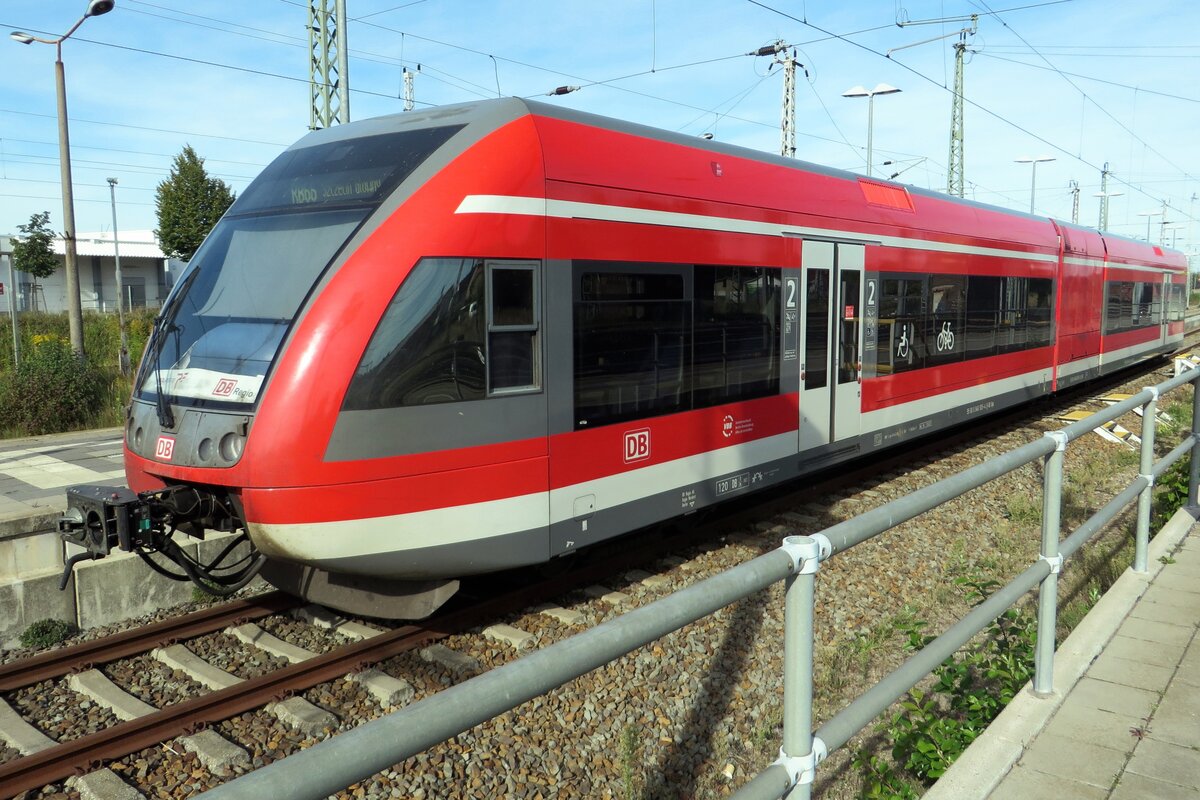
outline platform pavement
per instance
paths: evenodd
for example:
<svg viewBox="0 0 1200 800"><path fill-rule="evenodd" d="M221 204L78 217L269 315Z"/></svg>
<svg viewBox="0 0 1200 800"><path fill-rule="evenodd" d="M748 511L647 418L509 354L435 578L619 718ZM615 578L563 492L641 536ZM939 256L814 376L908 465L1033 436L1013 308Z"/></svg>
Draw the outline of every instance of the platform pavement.
<svg viewBox="0 0 1200 800"><path fill-rule="evenodd" d="M74 484L125 485L122 452L122 428L109 428L6 440L0 440L0 521L21 519L61 510L65 507L65 488Z"/></svg>
<svg viewBox="0 0 1200 800"><path fill-rule="evenodd" d="M1200 800L1200 526L1195 521L1198 509L1182 510L1151 543L1149 575L1127 571L1060 647L1055 664L1054 694L1039 698L1027 691L1019 696L928 793L927 800Z"/></svg>

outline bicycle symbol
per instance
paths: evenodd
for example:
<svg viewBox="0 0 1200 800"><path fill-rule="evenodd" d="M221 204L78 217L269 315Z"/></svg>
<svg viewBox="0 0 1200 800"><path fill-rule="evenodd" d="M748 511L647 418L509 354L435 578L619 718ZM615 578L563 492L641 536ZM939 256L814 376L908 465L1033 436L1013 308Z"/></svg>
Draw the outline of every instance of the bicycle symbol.
<svg viewBox="0 0 1200 800"><path fill-rule="evenodd" d="M908 358L910 346L908 331L909 327L906 323L901 325L901 335L897 345L896 356L900 359Z"/></svg>
<svg viewBox="0 0 1200 800"><path fill-rule="evenodd" d="M937 348L939 352L953 349L954 345L954 334L951 329L951 321L945 321L937 337Z"/></svg>

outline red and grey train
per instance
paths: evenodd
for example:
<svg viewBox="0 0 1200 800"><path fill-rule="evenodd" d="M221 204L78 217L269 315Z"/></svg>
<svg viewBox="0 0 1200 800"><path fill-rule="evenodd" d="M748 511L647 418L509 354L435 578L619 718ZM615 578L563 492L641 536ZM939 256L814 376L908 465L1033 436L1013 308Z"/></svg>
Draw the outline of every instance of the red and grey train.
<svg viewBox="0 0 1200 800"><path fill-rule="evenodd" d="M127 492L83 486L71 491L62 533L97 556L118 545L141 552L156 569L229 591L258 571L285 589L347 610L386 616L422 616L453 594L460 576L547 561L593 543L897 444L1175 349L1182 338L1185 259L1178 252L1076 226L771 155L518 99L502 99L365 120L309 134L266 167L213 230L164 303L137 378L126 430ZM251 553L235 564L197 563L171 537L176 531L199 536L206 529L243 531Z"/></svg>

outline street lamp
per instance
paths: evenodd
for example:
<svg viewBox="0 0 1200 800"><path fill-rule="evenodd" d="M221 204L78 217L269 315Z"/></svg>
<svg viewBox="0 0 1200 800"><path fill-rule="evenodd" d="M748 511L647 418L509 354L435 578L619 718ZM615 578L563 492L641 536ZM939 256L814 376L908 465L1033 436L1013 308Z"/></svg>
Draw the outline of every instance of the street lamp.
<svg viewBox="0 0 1200 800"><path fill-rule="evenodd" d="M1146 240L1149 244L1151 241L1151 218L1164 215L1162 210L1158 210L1156 211L1138 212L1138 216L1143 216L1147 218L1147 231Z"/></svg>
<svg viewBox="0 0 1200 800"><path fill-rule="evenodd" d="M1054 161L1054 157L1047 156L1043 155L1038 157L1023 157L1013 160L1017 163L1032 163L1032 169L1031 186L1030 215L1034 214L1035 205L1036 179L1036 168L1038 163Z"/></svg>
<svg viewBox="0 0 1200 800"><path fill-rule="evenodd" d="M119 242L115 196L115 187L118 182L116 177L110 177L106 179L110 187L110 194L112 211L115 266L115 273L118 319L120 339L119 364L122 375L128 375L130 367L127 332L123 307L124 303L124 294L121 265L119 250Z"/></svg>
<svg viewBox="0 0 1200 800"><path fill-rule="evenodd" d="M55 66L61 181L62 185L65 264L68 319L72 348L80 357L84 356L81 301L79 286L69 140L65 85L65 71L61 54L61 46L89 17L102 15L112 10L116 0L90 0L84 15L64 34L56 39L44 39L19 31L10 32L10 38L22 44L41 43L55 46L57 54Z"/></svg>
<svg viewBox="0 0 1200 800"><path fill-rule="evenodd" d="M867 149L867 177L871 177L872 173L873 141L873 102L874 96L898 93L902 90L884 83L879 83L873 90L867 90L861 85L853 87L842 93L842 97L868 97L868 126Z"/></svg>
<svg viewBox="0 0 1200 800"><path fill-rule="evenodd" d="M1123 195L1123 192L1102 192L1094 193L1094 196L1100 198L1100 207L1099 230L1104 231L1108 230L1109 216L1109 198Z"/></svg>

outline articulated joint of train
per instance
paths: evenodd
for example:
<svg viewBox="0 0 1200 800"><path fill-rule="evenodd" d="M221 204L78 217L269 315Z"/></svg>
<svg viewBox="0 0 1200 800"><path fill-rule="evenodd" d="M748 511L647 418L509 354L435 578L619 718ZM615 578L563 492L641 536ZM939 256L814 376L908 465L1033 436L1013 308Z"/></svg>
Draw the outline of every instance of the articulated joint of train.
<svg viewBox="0 0 1200 800"><path fill-rule="evenodd" d="M82 561L103 558L116 548L137 553L155 572L175 580L190 581L210 595L229 595L246 585L256 576L267 559L254 548L245 533L235 537L208 562L194 556L173 539L175 531L203 540L205 529L232 532L244 528L234 503L226 493L194 486L179 485L138 493L126 488L81 485L68 488L66 513L58 520L58 531L64 541L85 548L66 562L59 588L64 589L76 564ZM163 556L180 571L155 559L155 554ZM239 548L244 542L250 549Z"/></svg>

